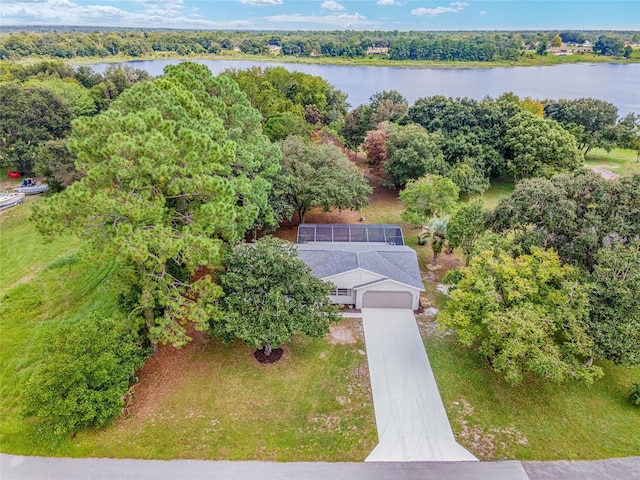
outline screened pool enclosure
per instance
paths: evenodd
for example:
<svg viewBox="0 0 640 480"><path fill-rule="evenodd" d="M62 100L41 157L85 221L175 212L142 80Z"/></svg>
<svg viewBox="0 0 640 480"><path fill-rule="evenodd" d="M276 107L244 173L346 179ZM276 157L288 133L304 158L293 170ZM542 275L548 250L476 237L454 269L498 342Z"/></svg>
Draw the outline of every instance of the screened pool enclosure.
<svg viewBox="0 0 640 480"><path fill-rule="evenodd" d="M302 244L313 242L367 243L383 243L391 245L404 245L401 227L394 225L370 224L300 224L298 228L297 243Z"/></svg>

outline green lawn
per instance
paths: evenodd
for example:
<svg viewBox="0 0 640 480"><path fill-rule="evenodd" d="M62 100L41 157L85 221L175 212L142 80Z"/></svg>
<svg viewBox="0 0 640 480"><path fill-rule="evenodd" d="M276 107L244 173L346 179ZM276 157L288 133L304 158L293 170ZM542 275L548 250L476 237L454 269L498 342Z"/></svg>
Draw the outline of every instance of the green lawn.
<svg viewBox="0 0 640 480"><path fill-rule="evenodd" d="M457 343L455 334L426 337L426 347L444 404L458 441L482 459L557 460L594 459L640 455L640 411L627 400L633 381L640 382L640 367L629 368L619 367L607 362L600 362L606 374L591 386L575 383L557 385L532 379L516 387L509 385L490 369L484 359L472 350Z"/></svg>
<svg viewBox="0 0 640 480"><path fill-rule="evenodd" d="M370 452L377 442L365 357L356 352L364 345L331 345L324 339L313 340L297 338L288 344L284 359L273 365L261 365L256 362L250 349L240 342L227 345L212 341L186 352L188 368L178 372L179 379L170 382L175 388L170 392L159 391L156 403L151 411L140 412L103 431L82 433L60 452L72 456L97 456L170 459L175 458L282 461L362 461Z"/></svg>
<svg viewBox="0 0 640 480"><path fill-rule="evenodd" d="M507 196L512 193L515 188L516 184L510 181L496 179L491 181L491 186L481 197L484 203L485 209L490 210L495 208L501 198ZM471 199L477 197L470 197L464 193L460 198L460 202L466 203Z"/></svg>
<svg viewBox="0 0 640 480"><path fill-rule="evenodd" d="M41 245L33 223L28 221L30 206L22 205L5 211L0 217L4 260L10 254L16 256L8 267L3 261L3 289L0 299L0 451L17 454L90 457L242 459L292 461L362 461L377 442L365 357L358 350L365 350L356 320L345 320L346 326L356 333L356 344L333 345L326 339L296 338L288 344L284 359L273 365L260 365L253 357L252 350L241 343L223 345L217 341L194 343L181 351L166 348L163 367L140 374L141 384L152 381L153 389L132 398L145 405L111 427L95 432L81 432L73 439L54 445L46 444L19 414L19 397L22 388L39 361L40 345L45 342L50 328L63 322L71 322L95 312L107 316L117 314L117 290L112 280L116 271L113 262L102 264L78 254L78 241L68 238L46 246Z"/></svg>
<svg viewBox="0 0 640 480"><path fill-rule="evenodd" d="M590 151L586 158L585 163L586 167L599 167L605 169L622 176L627 176L640 173L640 163L638 163L638 152L630 149L614 149L607 153L604 149L595 148Z"/></svg>
<svg viewBox="0 0 640 480"><path fill-rule="evenodd" d="M485 205L485 208L491 210L495 208L501 198L509 195L514 190L516 185L512 182L508 182L499 180L495 180L491 182L491 187L484 193L482 197Z"/></svg>
<svg viewBox="0 0 640 480"><path fill-rule="evenodd" d="M78 240L70 236L60 237L49 243L44 243L40 235L29 218L31 210L30 205L34 202L39 201L39 197L28 197L24 204L0 212L0 234L2 238L0 245L0 294L18 283L27 281L51 262L61 255L67 255L79 245Z"/></svg>

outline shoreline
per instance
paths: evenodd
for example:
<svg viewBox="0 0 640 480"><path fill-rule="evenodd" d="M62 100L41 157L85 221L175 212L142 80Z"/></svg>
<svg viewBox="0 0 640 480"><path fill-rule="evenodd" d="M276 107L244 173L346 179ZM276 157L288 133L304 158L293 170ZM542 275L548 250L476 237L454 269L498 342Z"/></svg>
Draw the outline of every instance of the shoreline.
<svg viewBox="0 0 640 480"><path fill-rule="evenodd" d="M547 67L576 64L613 64L620 65L640 63L640 60L617 59L609 57L576 55L564 57L545 57L544 61L536 61L541 59L528 59L532 61L496 62L441 62L414 60L394 60L375 58L306 57L234 54L210 55L148 55L137 57L122 56L106 57L76 57L68 59L62 59L47 57L26 57L14 62L3 60L0 63L32 64L41 61L60 61L68 63L73 66L92 65L104 63L113 64L141 61L170 60L195 61L199 60L216 61L250 61L280 64L301 64L335 66L380 67L410 69L480 69L526 67Z"/></svg>

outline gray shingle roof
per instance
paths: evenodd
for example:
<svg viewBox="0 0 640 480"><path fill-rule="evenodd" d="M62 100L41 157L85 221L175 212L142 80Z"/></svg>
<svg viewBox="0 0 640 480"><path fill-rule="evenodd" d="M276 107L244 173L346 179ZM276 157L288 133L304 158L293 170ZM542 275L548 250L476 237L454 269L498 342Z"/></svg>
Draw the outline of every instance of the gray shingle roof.
<svg viewBox="0 0 640 480"><path fill-rule="evenodd" d="M416 253L411 247L382 244L369 244L329 243L317 242L296 245L299 257L309 266L318 278L325 278L360 268L407 285L424 290Z"/></svg>

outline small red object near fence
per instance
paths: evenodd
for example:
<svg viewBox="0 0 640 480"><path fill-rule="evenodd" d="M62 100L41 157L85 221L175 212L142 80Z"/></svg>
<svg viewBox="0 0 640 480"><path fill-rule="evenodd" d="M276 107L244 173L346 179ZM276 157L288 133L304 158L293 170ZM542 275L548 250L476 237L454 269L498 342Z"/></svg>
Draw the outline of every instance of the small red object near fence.
<svg viewBox="0 0 640 480"><path fill-rule="evenodd" d="M19 172L15 171L10 171L9 169L8 173L8 177L13 179L20 178L21 176L21 174Z"/></svg>

